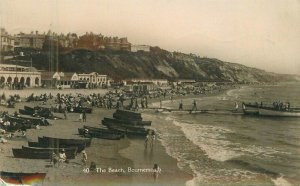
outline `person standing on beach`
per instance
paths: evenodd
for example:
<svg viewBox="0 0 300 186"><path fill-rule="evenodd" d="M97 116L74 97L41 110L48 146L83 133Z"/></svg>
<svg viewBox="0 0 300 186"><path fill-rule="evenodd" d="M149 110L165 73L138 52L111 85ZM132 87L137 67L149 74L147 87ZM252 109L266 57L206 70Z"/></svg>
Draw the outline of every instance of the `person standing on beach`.
<svg viewBox="0 0 300 186"><path fill-rule="evenodd" d="M86 122L86 116L87 118L86 114L86 113L87 112L83 111L83 122Z"/></svg>
<svg viewBox="0 0 300 186"><path fill-rule="evenodd" d="M82 160L84 167L86 165L87 159L87 155L84 149L82 152Z"/></svg>
<svg viewBox="0 0 300 186"><path fill-rule="evenodd" d="M183 106L182 99L179 104L179 110L183 110Z"/></svg>
<svg viewBox="0 0 300 186"><path fill-rule="evenodd" d="M144 145L147 150L148 142L150 137L149 133L148 133L145 140Z"/></svg>
<svg viewBox="0 0 300 186"><path fill-rule="evenodd" d="M135 111L138 111L139 107L137 98L135 98Z"/></svg>
<svg viewBox="0 0 300 186"><path fill-rule="evenodd" d="M195 99L193 102L193 106L192 111L196 110L195 111L198 109L197 108L197 103Z"/></svg>
<svg viewBox="0 0 300 186"><path fill-rule="evenodd" d="M160 97L160 110L162 107L162 99Z"/></svg>
<svg viewBox="0 0 300 186"><path fill-rule="evenodd" d="M66 121L67 119L67 109L65 108L64 113L64 117Z"/></svg>
<svg viewBox="0 0 300 186"><path fill-rule="evenodd" d="M235 102L235 111L238 111L239 106L237 102Z"/></svg>
<svg viewBox="0 0 300 186"><path fill-rule="evenodd" d="M153 171L153 177L154 181L156 181L161 170L159 166L157 165L159 164L154 164Z"/></svg>
<svg viewBox="0 0 300 186"><path fill-rule="evenodd" d="M150 147L153 148L154 144L156 138L155 133L153 130L151 133L151 140Z"/></svg>
<svg viewBox="0 0 300 186"><path fill-rule="evenodd" d="M83 119L83 113L80 113L79 116L79 121L81 122Z"/></svg>

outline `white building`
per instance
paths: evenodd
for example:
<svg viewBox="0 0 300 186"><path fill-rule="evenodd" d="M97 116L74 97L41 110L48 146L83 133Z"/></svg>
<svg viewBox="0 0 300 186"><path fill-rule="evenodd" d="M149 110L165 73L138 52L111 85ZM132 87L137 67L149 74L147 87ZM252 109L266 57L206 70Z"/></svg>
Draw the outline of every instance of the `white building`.
<svg viewBox="0 0 300 186"><path fill-rule="evenodd" d="M54 87L69 88L74 88L79 84L84 84L84 87L81 88L96 87L110 86L110 83L107 77L107 75L99 75L98 73L94 72L86 74L84 73L80 74L75 72L56 72L52 73L46 72L42 74L42 83L46 86Z"/></svg>
<svg viewBox="0 0 300 186"><path fill-rule="evenodd" d="M41 72L39 72L33 67L28 67L16 65L6 64L0 64L0 83L10 85L16 83L20 83L28 87L40 86L41 84Z"/></svg>
<svg viewBox="0 0 300 186"><path fill-rule="evenodd" d="M99 86L105 85L109 85L110 83L107 77L107 75L101 75L95 72L90 73L86 74L87 73L78 74L79 81L85 81L94 85Z"/></svg>

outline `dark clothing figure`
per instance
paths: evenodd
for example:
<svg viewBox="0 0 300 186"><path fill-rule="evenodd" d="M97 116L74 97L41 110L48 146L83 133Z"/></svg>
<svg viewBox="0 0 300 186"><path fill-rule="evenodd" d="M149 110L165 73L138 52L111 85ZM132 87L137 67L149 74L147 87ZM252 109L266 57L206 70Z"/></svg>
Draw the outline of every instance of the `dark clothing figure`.
<svg viewBox="0 0 300 186"><path fill-rule="evenodd" d="M93 172L97 170L96 163L95 162L91 162L89 169L89 170Z"/></svg>
<svg viewBox="0 0 300 186"><path fill-rule="evenodd" d="M84 110L83 115L83 122L86 122L86 117L87 119L86 113Z"/></svg>
<svg viewBox="0 0 300 186"><path fill-rule="evenodd" d="M137 97L135 100L135 110L138 111L139 107Z"/></svg>
<svg viewBox="0 0 300 186"><path fill-rule="evenodd" d="M64 117L67 121L67 109L65 109L64 113Z"/></svg>
<svg viewBox="0 0 300 186"><path fill-rule="evenodd" d="M179 104L179 110L183 110L183 104L181 99L181 102Z"/></svg>
<svg viewBox="0 0 300 186"><path fill-rule="evenodd" d="M197 110L197 104L195 99L193 102L193 106L192 110Z"/></svg>

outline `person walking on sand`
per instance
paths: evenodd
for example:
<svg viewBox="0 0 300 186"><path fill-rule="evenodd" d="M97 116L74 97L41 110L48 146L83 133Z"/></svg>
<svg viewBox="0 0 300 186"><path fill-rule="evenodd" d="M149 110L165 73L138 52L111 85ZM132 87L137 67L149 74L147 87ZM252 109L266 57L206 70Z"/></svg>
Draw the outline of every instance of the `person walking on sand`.
<svg viewBox="0 0 300 186"><path fill-rule="evenodd" d="M82 152L82 160L84 167L86 165L87 159L87 155L84 149Z"/></svg>

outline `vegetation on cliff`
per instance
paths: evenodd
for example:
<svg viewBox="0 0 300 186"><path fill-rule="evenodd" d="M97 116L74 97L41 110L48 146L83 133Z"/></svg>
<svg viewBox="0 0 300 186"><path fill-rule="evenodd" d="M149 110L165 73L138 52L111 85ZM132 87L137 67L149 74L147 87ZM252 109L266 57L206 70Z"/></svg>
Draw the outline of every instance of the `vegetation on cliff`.
<svg viewBox="0 0 300 186"><path fill-rule="evenodd" d="M145 52L141 51L135 53L123 51L110 51L106 50L94 51L80 49L57 54L54 51L50 57L49 52L38 52L32 55L33 62L33 66L40 70L50 71L57 71L56 67L58 66L58 71L69 72L75 72L84 73L97 72L101 74L106 74L117 80L135 78L162 78L171 80L182 79L192 79L206 81L229 81L246 83L249 82L262 82L285 81L296 80L295 76L289 75L282 75L268 72L259 69L247 67L243 65L234 63L224 62L220 60L211 58L204 58L191 54L186 54L174 52L169 52L156 47L152 47L150 52ZM53 61L50 65L49 61Z"/></svg>

